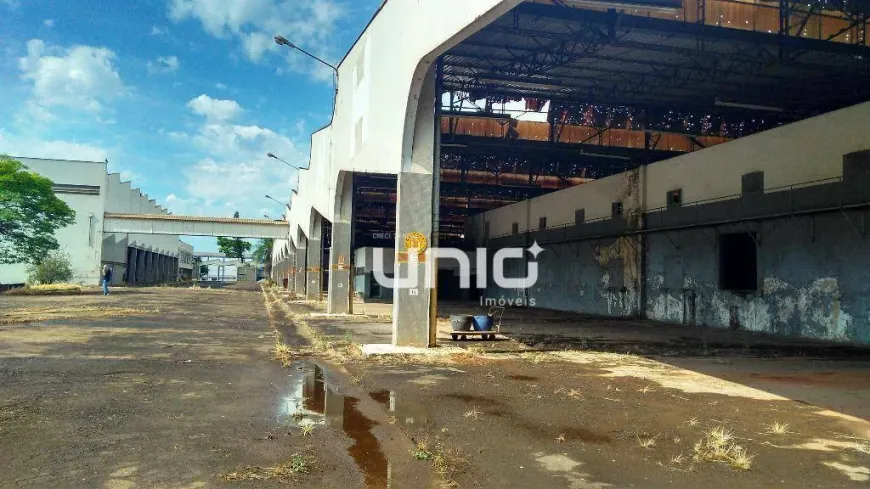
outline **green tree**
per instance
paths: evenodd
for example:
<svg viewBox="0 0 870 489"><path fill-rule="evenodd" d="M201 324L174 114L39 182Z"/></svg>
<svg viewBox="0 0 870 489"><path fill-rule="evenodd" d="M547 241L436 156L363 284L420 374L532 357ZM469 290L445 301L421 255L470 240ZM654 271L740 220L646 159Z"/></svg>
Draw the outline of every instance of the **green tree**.
<svg viewBox="0 0 870 489"><path fill-rule="evenodd" d="M220 252L225 254L228 258L237 258L244 264L244 255L251 250L251 243L238 238L217 237L217 242ZM239 218L239 212L235 211L233 218Z"/></svg>
<svg viewBox="0 0 870 489"><path fill-rule="evenodd" d="M253 256L256 263L264 263L271 259L271 255L274 239L270 238L265 239L260 239L257 244L253 252Z"/></svg>
<svg viewBox="0 0 870 489"><path fill-rule="evenodd" d="M39 263L50 252L60 247L54 235L59 228L73 224L75 220L75 212L53 193L51 180L28 170L21 162L0 154L0 263Z"/></svg>
<svg viewBox="0 0 870 489"><path fill-rule="evenodd" d="M69 257L68 255L57 251L52 251L43 257L38 263L32 264L28 267L28 283L36 285L39 284L50 284L68 282L73 278L73 272Z"/></svg>

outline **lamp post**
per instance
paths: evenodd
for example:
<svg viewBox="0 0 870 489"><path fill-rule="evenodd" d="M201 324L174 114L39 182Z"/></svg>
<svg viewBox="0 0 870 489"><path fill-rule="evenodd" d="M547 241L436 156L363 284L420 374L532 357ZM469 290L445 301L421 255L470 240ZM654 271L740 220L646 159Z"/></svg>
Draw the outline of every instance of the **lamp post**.
<svg viewBox="0 0 870 489"><path fill-rule="evenodd" d="M281 202L274 198L268 195L265 195L266 198L276 202L276 203L280 204L284 206L289 210L291 209L291 206L289 204L282 202Z"/></svg>
<svg viewBox="0 0 870 489"><path fill-rule="evenodd" d="M277 160L295 169L300 170L306 170L310 169L308 167L304 168L299 167L288 162L278 157L274 154L270 152L265 155L268 157Z"/></svg>
<svg viewBox="0 0 870 489"><path fill-rule="evenodd" d="M298 51L326 66L332 69L334 73L334 89L333 110L334 112L337 99L338 87L338 71L337 67L301 48L280 35L277 35L273 38L276 44L285 46Z"/></svg>

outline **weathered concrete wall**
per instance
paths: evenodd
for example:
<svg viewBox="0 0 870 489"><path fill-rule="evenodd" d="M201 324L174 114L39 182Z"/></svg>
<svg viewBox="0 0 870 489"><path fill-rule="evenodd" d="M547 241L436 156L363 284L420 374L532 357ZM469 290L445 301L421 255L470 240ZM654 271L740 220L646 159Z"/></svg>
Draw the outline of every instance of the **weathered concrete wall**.
<svg viewBox="0 0 870 489"><path fill-rule="evenodd" d="M534 239L546 249L538 258L539 280L529 291L501 290L488 279L487 297L507 300L525 297L529 306L612 316L638 316L661 321L853 342L870 343L870 293L865 271L870 262L870 150L870 132L855 127L860 119L870 117L870 102L835 112L523 202L477 215L469 227L477 246L488 246L490 254L503 247L528 246ZM720 286L720 237L723 233L755 233L757 290L734 292ZM668 202L668 191L681 190L680 202ZM508 265L514 276L523 276L524 266ZM748 177L759 177L755 185L743 185ZM610 207L622 202L621 216Z"/></svg>

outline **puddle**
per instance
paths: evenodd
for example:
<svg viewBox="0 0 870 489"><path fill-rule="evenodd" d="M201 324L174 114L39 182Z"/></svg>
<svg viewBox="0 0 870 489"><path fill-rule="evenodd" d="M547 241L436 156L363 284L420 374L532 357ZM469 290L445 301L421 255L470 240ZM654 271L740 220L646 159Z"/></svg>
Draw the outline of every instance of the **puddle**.
<svg viewBox="0 0 870 489"><path fill-rule="evenodd" d="M397 423L408 425L432 424L432 422L427 410L424 406L415 402L405 399L400 399L396 392L385 390L378 390L370 393L370 397L379 403L395 417Z"/></svg>
<svg viewBox="0 0 870 489"><path fill-rule="evenodd" d="M289 394L281 398L279 409L279 420L300 425L320 424L338 430L342 430L354 443L346 450L363 474L366 488L381 488L390 487L391 465L371 429L378 424L367 417L358 409L359 399L341 394L330 386L331 374L315 363L300 360L290 366Z"/></svg>

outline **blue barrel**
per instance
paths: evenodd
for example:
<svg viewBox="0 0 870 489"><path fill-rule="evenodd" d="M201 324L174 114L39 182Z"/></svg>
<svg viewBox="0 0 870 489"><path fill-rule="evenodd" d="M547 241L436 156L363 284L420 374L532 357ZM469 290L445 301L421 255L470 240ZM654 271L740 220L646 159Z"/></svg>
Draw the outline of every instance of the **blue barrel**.
<svg viewBox="0 0 870 489"><path fill-rule="evenodd" d="M493 317L486 315L474 315L473 318L473 329L476 331L491 331L493 326Z"/></svg>

